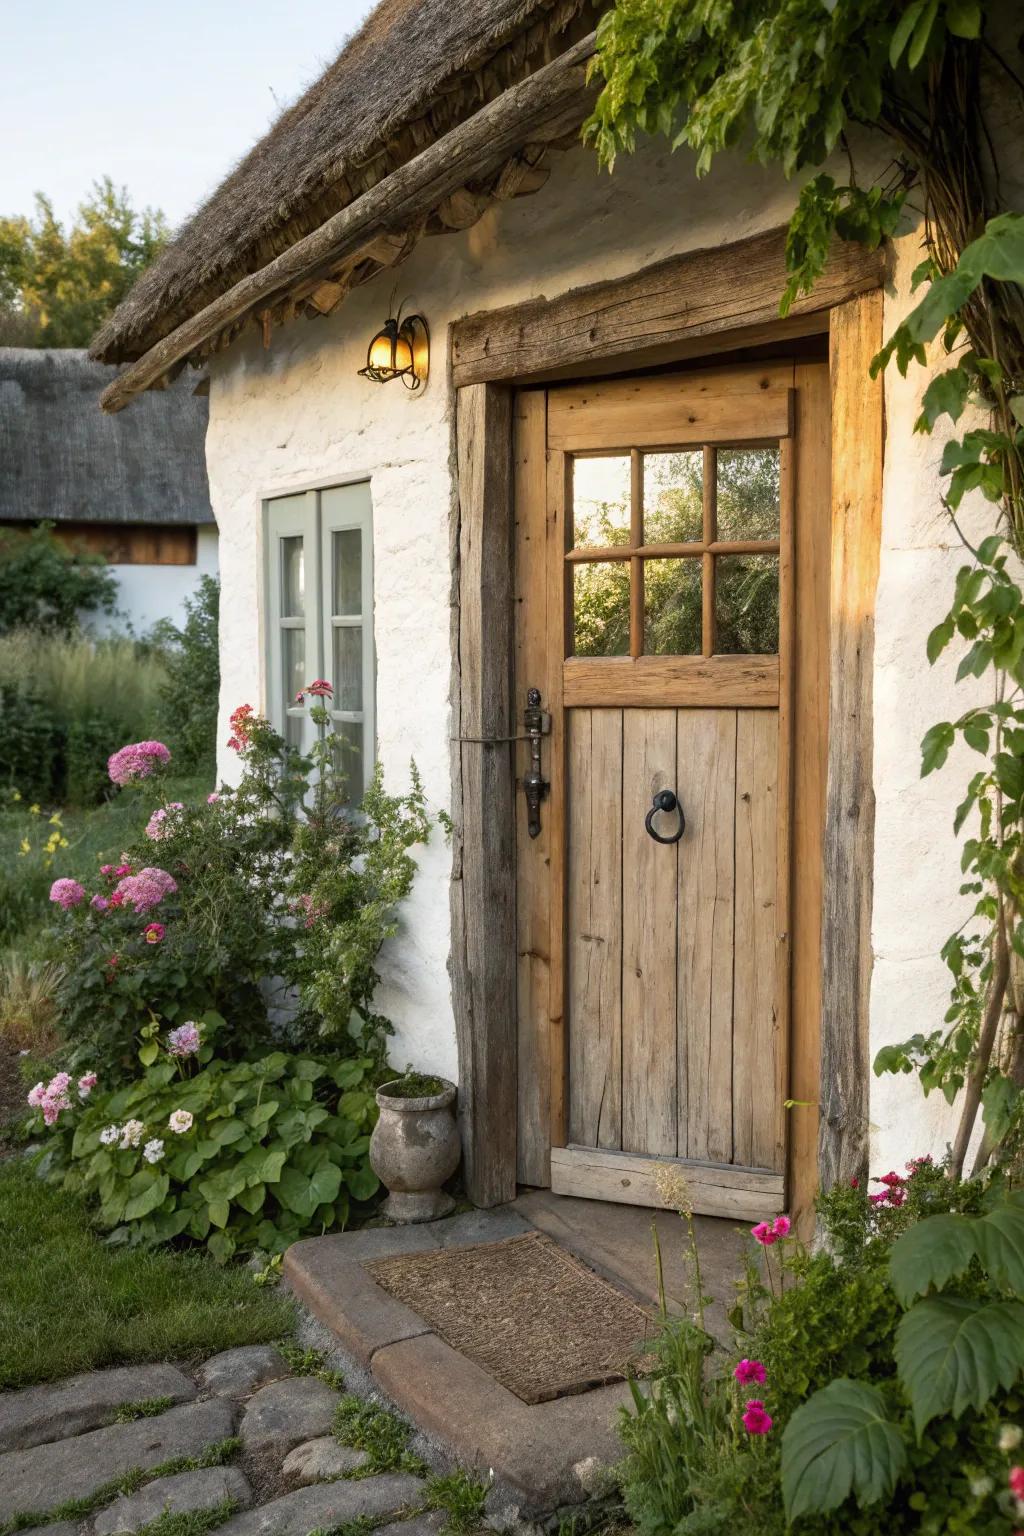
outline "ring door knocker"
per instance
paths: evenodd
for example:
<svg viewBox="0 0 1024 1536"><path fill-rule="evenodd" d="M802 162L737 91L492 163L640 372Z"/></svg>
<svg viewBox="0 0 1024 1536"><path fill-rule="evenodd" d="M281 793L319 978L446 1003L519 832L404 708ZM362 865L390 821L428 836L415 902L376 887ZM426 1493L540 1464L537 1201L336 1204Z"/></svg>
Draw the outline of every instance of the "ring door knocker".
<svg viewBox="0 0 1024 1536"><path fill-rule="evenodd" d="M680 840L685 830L685 817L677 796L673 791L666 789L654 793L652 806L645 818L645 827L648 834L659 844L674 844ZM672 835L663 835L656 830L653 824L655 816L661 813L670 814L674 811L678 813L678 826Z"/></svg>

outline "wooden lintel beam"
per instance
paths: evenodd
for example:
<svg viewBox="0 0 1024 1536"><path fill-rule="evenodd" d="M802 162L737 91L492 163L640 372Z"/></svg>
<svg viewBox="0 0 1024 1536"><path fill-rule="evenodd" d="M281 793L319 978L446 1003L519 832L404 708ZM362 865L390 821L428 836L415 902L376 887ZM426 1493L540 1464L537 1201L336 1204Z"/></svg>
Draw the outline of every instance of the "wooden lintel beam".
<svg viewBox="0 0 1024 1536"><path fill-rule="evenodd" d="M466 183L493 176L524 143L542 143L561 138L580 124L596 98L597 84L587 84L585 67L596 46L593 32L556 59L512 87L391 174L256 273L247 276L169 334L125 370L106 390L100 400L103 410L113 413L125 407L135 396L153 385L174 363L189 356L240 317L279 302L296 283L329 265L337 265L378 237L417 226L446 197Z"/></svg>

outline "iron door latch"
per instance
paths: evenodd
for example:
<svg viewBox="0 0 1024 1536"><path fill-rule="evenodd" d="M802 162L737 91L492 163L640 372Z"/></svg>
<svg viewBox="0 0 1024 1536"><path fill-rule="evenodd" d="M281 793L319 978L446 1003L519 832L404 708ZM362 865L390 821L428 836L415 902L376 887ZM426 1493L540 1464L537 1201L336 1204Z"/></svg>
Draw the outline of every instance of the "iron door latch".
<svg viewBox="0 0 1024 1536"><path fill-rule="evenodd" d="M539 690L531 687L527 693L527 702L523 713L524 731L512 735L495 737L469 736L461 735L452 739L459 742L486 745L500 745L524 740L530 742L530 766L522 781L528 808L528 830L530 838L536 838L541 831L540 802L549 793L550 785L543 777L541 769L541 739L551 733L551 715L541 708L541 695Z"/></svg>

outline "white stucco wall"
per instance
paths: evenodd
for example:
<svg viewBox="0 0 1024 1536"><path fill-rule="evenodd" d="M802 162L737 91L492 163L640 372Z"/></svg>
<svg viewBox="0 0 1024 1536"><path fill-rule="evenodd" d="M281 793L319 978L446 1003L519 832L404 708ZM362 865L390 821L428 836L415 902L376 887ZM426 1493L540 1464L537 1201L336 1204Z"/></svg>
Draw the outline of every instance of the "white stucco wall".
<svg viewBox="0 0 1024 1536"><path fill-rule="evenodd" d="M402 268L355 292L334 317L278 330L266 352L253 332L212 363L207 453L211 495L220 530L222 579L222 741L230 708L262 699L260 498L301 487L364 475L370 479L374 511L378 748L390 786L403 785L410 754L416 757L432 807L447 808L449 796L449 522L453 487L445 347L448 324L462 314L621 275L671 254L743 237L784 223L792 206L793 190L774 176L734 159L697 184L685 159L648 146L609 176L597 172L589 152L575 149L559 158L541 194L492 210L469 232L425 241ZM893 373L885 386L888 426L881 585L878 593L875 708L877 833L871 1047L935 1025L945 1008L946 982L937 949L957 920L957 851L949 828L965 775L957 766L921 784L917 748L926 726L965 707L949 666L927 669L923 639L943 610L958 557L936 501L941 440L910 437L924 375L903 382ZM440 832L420 857L420 877L401 915L402 933L383 957L385 983L380 1004L398 1026L393 1059L457 1075L457 1061L448 976L450 853ZM384 317L396 281L400 298L429 317L433 341L431 382L420 397L359 379L368 339ZM923 1102L915 1080L879 1083L872 1098L876 1161L888 1167L924 1150L940 1150L947 1120ZM912 234L900 242L896 284L886 298L886 334L908 305L909 274L919 257L919 241ZM220 770L229 776L234 766L226 753Z"/></svg>
<svg viewBox="0 0 1024 1536"><path fill-rule="evenodd" d="M218 530L214 524L205 524L197 528L197 558L194 564L182 565L113 564L110 568L117 581L117 613L92 619L90 627L100 634L117 632L128 626L134 634L142 636L160 619L168 618L179 628L185 621L185 600L193 595L200 578L207 574L216 576L218 571Z"/></svg>

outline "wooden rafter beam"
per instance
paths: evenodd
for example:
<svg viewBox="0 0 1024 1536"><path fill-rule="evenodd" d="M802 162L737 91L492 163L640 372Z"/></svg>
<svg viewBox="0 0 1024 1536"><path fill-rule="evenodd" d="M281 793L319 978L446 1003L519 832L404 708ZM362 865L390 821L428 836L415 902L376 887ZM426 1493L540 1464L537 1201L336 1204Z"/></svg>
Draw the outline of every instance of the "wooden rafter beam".
<svg viewBox="0 0 1024 1536"><path fill-rule="evenodd" d="M222 331L255 311L265 313L299 281L328 272L382 237L399 235L420 222L446 198L468 183L495 175L524 144L539 145L558 140L579 126L596 97L597 85L587 85L585 64L595 49L593 33L563 54L492 101L257 272L246 277L170 333L125 370L105 391L100 402L106 412L120 411L139 393L151 387L176 363L186 358Z"/></svg>

